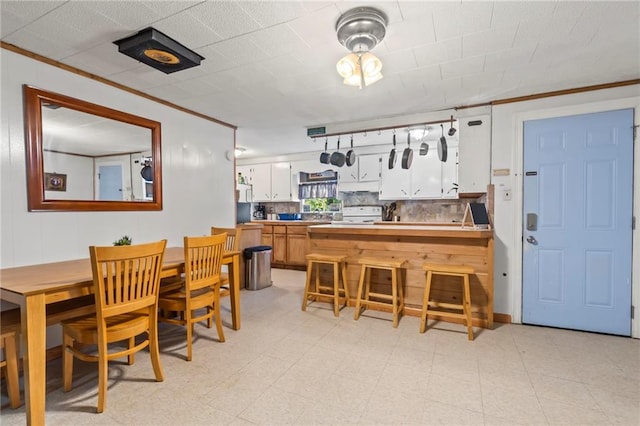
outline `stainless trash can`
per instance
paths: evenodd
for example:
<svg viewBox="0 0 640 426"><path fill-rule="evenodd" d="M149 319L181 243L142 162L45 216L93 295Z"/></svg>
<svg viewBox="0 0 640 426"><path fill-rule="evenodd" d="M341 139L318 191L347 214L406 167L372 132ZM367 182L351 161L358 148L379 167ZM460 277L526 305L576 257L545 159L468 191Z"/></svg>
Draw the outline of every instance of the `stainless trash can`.
<svg viewBox="0 0 640 426"><path fill-rule="evenodd" d="M249 247L243 250L246 265L245 280L245 288L248 290L259 290L272 285L271 278L271 262L272 246L255 246L253 247Z"/></svg>

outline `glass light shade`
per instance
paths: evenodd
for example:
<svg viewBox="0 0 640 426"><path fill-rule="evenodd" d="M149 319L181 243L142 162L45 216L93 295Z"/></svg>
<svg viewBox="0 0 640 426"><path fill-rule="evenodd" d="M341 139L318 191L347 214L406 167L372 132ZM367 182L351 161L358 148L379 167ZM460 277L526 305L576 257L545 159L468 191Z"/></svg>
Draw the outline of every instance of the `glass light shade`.
<svg viewBox="0 0 640 426"><path fill-rule="evenodd" d="M414 129L409 129L409 132L411 136L414 140L420 140L427 136L429 132L429 130L425 128L412 128Z"/></svg>
<svg viewBox="0 0 640 426"><path fill-rule="evenodd" d="M381 72L382 66L381 61L373 54L367 52L360 54L351 53L339 60L336 66L338 72L343 78L344 84L356 86L362 88L374 83L383 77Z"/></svg>

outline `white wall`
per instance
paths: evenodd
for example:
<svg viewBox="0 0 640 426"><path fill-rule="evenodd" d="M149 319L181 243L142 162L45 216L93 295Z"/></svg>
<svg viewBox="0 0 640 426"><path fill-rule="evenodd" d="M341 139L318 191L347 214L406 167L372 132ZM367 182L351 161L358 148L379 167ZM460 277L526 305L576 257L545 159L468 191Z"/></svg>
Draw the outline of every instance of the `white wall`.
<svg viewBox="0 0 640 426"><path fill-rule="evenodd" d="M112 87L45 64L0 48L2 102L1 121L0 178L1 197L0 214L1 227L0 268L87 257L89 245L109 245L124 234L131 235L134 244L166 238L169 246L181 245L183 235L208 235L211 226L231 226L235 224L234 177L233 163L226 159L224 153L233 149L234 139L233 129L190 115ZM163 210L156 212L27 212L27 199L22 89L24 83L161 122L162 138Z"/></svg>
<svg viewBox="0 0 640 426"><path fill-rule="evenodd" d="M93 178L86 180L86 176L93 177L94 163L93 158L81 156L47 151L43 153L44 173L56 173L65 174L67 179L65 191L45 191L45 198L51 200L55 199L64 200L88 200L93 199Z"/></svg>
<svg viewBox="0 0 640 426"><path fill-rule="evenodd" d="M512 314L512 322L521 322L522 274L521 254L522 216L522 123L527 120L579 114L626 108L635 108L635 124L640 123L640 85L617 88L494 106L492 113L492 169L510 169L510 175L491 177L495 187L495 275L494 279L495 311ZM633 238L633 303L636 307L640 306L640 265L638 261L640 250L640 234L637 226ZM640 150L635 143L634 161L634 215L637 219L640 215ZM640 315L636 314L632 333L633 337L640 337ZM503 190L512 190L512 200L506 201L502 197Z"/></svg>

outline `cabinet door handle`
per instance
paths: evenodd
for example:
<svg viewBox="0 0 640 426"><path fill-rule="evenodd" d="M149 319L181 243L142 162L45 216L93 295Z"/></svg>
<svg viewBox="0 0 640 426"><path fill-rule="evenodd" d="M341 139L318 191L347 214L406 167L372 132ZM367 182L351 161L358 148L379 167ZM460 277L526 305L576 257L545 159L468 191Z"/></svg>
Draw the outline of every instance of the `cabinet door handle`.
<svg viewBox="0 0 640 426"><path fill-rule="evenodd" d="M274 194L272 199L276 199L278 195L277 193L275 194Z"/></svg>
<svg viewBox="0 0 640 426"><path fill-rule="evenodd" d="M404 195L408 195L407 192L405 192L402 188L401 191Z"/></svg>
<svg viewBox="0 0 640 426"><path fill-rule="evenodd" d="M360 178L361 179L365 178L366 177L368 173L364 173Z"/></svg>
<svg viewBox="0 0 640 426"><path fill-rule="evenodd" d="M357 179L357 177L353 174L352 173L350 174L353 179Z"/></svg>
<svg viewBox="0 0 640 426"><path fill-rule="evenodd" d="M415 195L419 192L420 192L421 189L416 190L413 194L414 195Z"/></svg>

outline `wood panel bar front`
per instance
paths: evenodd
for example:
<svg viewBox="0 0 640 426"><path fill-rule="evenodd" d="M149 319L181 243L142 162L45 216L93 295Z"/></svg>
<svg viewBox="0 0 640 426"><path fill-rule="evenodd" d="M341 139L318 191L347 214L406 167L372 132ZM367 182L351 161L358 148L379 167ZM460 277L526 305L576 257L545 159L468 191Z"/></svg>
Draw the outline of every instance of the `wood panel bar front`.
<svg viewBox="0 0 640 426"><path fill-rule="evenodd" d="M447 264L463 264L472 266L476 272L471 277L471 298L474 326L493 328L493 231L461 228L460 226L415 226L399 225L395 226L375 225L321 225L308 227L308 252L347 256L347 282L351 296L350 305L354 305L360 269L356 258L364 256L387 257L406 261L403 272L405 315L419 316L422 306L422 300L425 284L425 273L421 267L424 262ZM432 297L443 302L460 303L462 294L461 284L456 278L442 276L433 279ZM372 291L389 291L390 275L373 272L372 277ZM455 321L451 319L441 318L446 321Z"/></svg>

